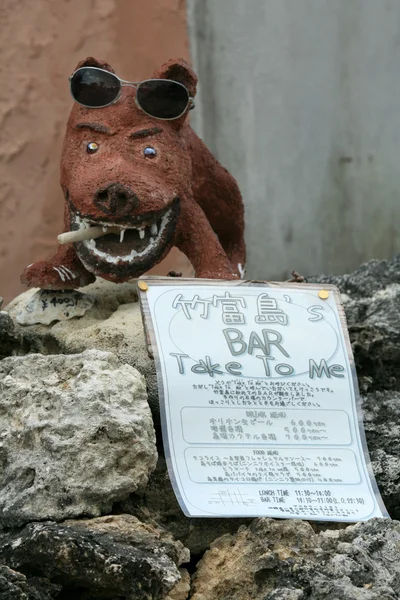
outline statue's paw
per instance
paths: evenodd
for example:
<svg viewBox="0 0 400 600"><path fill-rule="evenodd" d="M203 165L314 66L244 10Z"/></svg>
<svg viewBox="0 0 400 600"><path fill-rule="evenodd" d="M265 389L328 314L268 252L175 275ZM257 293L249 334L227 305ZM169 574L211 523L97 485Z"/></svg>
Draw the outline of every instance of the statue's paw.
<svg viewBox="0 0 400 600"><path fill-rule="evenodd" d="M55 290L74 289L85 286L95 281L94 275L87 271L83 266L79 266L72 268L61 264L43 261L40 261L28 266L23 272L20 279L21 283L25 284L28 288L37 287L43 289L51 289Z"/></svg>

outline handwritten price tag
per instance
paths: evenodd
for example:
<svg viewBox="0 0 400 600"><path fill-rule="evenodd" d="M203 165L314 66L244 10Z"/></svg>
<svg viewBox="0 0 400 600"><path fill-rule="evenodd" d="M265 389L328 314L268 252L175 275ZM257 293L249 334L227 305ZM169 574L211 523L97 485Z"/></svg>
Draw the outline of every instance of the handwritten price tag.
<svg viewBox="0 0 400 600"><path fill-rule="evenodd" d="M94 299L90 296L74 290L55 291L51 290L39 290L34 293L26 306L20 311L16 317L17 322L23 325L42 323L40 324L49 324L54 321L59 321L66 320L84 315L94 303Z"/></svg>

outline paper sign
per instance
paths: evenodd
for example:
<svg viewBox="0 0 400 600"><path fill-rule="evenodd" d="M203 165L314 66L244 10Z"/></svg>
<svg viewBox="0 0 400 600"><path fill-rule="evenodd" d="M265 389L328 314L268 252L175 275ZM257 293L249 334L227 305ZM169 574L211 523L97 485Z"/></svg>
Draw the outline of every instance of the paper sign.
<svg viewBox="0 0 400 600"><path fill-rule="evenodd" d="M226 282L194 279L146 278L139 282L142 309L157 367L164 445L171 480L182 509L188 517L229 517L262 516L352 522L388 516L379 494L371 469L363 430L353 358L338 290L334 287L309 284L279 284L251 282Z"/></svg>

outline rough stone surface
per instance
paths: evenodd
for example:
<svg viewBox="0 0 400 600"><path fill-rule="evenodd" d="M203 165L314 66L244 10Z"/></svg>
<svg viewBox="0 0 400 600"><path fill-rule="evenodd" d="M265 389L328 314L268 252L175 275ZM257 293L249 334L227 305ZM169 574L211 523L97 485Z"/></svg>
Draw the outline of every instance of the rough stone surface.
<svg viewBox="0 0 400 600"><path fill-rule="evenodd" d="M198 518L189 518L184 515L175 497L168 473L165 460L160 456L156 469L150 477L148 484L144 490L133 494L126 500L114 506L114 512L125 512L135 515L145 522L151 523L168 531L186 546L194 556L200 556L216 538L226 533L235 533L240 525L249 523L253 520L249 518L229 518L225 519L211 518L204 519Z"/></svg>
<svg viewBox="0 0 400 600"><path fill-rule="evenodd" d="M192 600L313 600L396 600L400 594L400 522L376 519L340 530L329 530L316 534L308 523L294 520L282 521L262 518L254 520L250 527L241 527L236 535L226 535L215 541L199 563L194 579Z"/></svg>
<svg viewBox="0 0 400 600"><path fill-rule="evenodd" d="M191 580L189 572L185 569L181 569L179 570L181 577L180 581L170 590L168 595L164 600L186 600L189 594L191 585Z"/></svg>
<svg viewBox="0 0 400 600"><path fill-rule="evenodd" d="M364 420L364 425L372 466L379 488L387 509L392 518L400 521L400 459L399 455L400 441L400 392L385 391L383 392L372 392L362 398L362 404Z"/></svg>
<svg viewBox="0 0 400 600"><path fill-rule="evenodd" d="M15 335L19 335L21 353L38 352L45 354L61 353L66 354L78 353L93 348L112 352L124 362L136 368L146 377L149 404L157 420L159 411L157 381L154 363L148 354L139 307L136 282L115 284L98 278L98 281L80 290L95 299L94 305L83 317L55 323L49 326L37 325L21 326L15 323ZM28 304L35 290L30 290L19 296L7 306L7 311L14 321L24 305ZM1 353L1 340L3 336L0 322L0 355ZM13 352L19 352L14 343Z"/></svg>
<svg viewBox="0 0 400 600"><path fill-rule="evenodd" d="M399 366L400 362L400 254L389 261L373 260L364 264L351 274L336 276L320 276L309 279L310 282L318 282L336 285L341 291L349 329L361 391L366 392L376 390L392 389L400 390Z"/></svg>
<svg viewBox="0 0 400 600"><path fill-rule="evenodd" d="M22 337L15 330L14 321L6 311L0 311L0 360L17 352L23 352L24 348L24 343Z"/></svg>
<svg viewBox="0 0 400 600"><path fill-rule="evenodd" d="M375 390L395 389L400 391L400 378L397 373L400 362L400 255L389 261L369 261L351 274L336 276L321 276L310 278L310 282L330 283L339 287L343 298L361 391L365 393ZM19 335L21 352L64 353L69 354L83 351L88 348L96 348L113 352L125 362L137 368L146 378L150 406L158 422L158 395L154 363L148 356L137 298L136 282L115 285L99 279L94 283L80 290L95 297L95 304L84 317L48 326L36 325L21 327L15 324L15 335ZM23 305L27 304L34 292L31 290L17 297L6 309L14 320ZM0 320L0 356L1 352L2 325ZM14 343L13 351L18 352Z"/></svg>
<svg viewBox="0 0 400 600"><path fill-rule="evenodd" d="M120 364L114 354L93 350L70 356L53 356L31 355L7 358L0 362L0 430L2 434L1 447L0 522L8 527L34 520L50 519L57 520L84 515L97 516L109 510L113 502L121 500L137 489L144 487L156 463L155 435L148 405L143 377L129 365Z"/></svg>
<svg viewBox="0 0 400 600"><path fill-rule="evenodd" d="M136 282L115 285L98 279L97 282L81 290L95 297L95 304L84 317L47 326L37 325L22 327L8 319L8 327L12 326L12 343L8 342L3 354L10 352L77 353L89 348L97 348L113 352L123 361L135 367L145 375L150 404L157 428L159 421L157 384L154 363L148 355L137 297ZM400 256L390 261L370 261L350 275L313 278L323 283L331 283L338 286L342 293L359 377L360 389L367 397L376 390L400 390L400 380L398 373L400 356ZM386 439L389 443L395 431L392 426L387 426L387 435L380 440L374 433L374 420L376 416L381 419L382 427L387 423L399 422L399 416L392 413L396 408L396 401L392 401L390 419L382 412L373 412L370 424L366 421L367 438L380 489L393 517L399 517L397 489L400 484L399 476L400 464L393 450L386 451ZM153 507L158 521L168 528L173 526L175 534L187 544L196 554L208 544L213 534L211 530L203 537L210 524L203 528L195 524L193 531L200 534L203 540L190 538L188 523L174 499L167 475L155 475L151 480L156 482L153 494L151 482L143 500ZM6 307L13 319L23 303L28 301L32 291L28 291ZM165 502L157 493L157 485L166 485L165 494L171 501ZM137 498L133 514L138 514ZM213 533L232 532L230 528ZM388 401L395 396L385 395ZM378 403L384 397L377 395ZM366 404L373 405L373 399Z"/></svg>
<svg viewBox="0 0 400 600"><path fill-rule="evenodd" d="M164 459L160 455L156 469L146 485L113 500L103 510L118 515L106 525L99 519L45 526L85 531L85 536L127 536L136 516L141 522L140 531L149 530L159 539L180 540L192 553L190 571L210 546L200 563L191 591L194 600L328 600L391 600L399 597L400 523L378 520L349 527L339 523L308 523L300 521L274 521L270 519L191 519L184 516L173 494ZM398 373L400 345L400 258L389 261L371 261L352 274L338 277L318 277L319 282L337 284L342 293L359 377L366 435L373 468L382 496L392 518L400 519L400 461L397 454L400 441L400 381ZM158 397L154 365L147 352L135 282L118 285L99 280L83 290L96 298L94 304L83 317L46 326L32 325L21 327L14 319L22 303L29 301L32 290L19 297L0 314L0 356L23 355L33 352L68 355L47 357L27 356L2 360L0 366L19 360L77 360L75 353L95 349L112 352L115 356L112 360L136 367L145 376L153 413L158 420ZM112 596L104 575L108 554L100 549L105 561L90 558L93 569L82 586L66 565L55 568L51 573L37 563L28 568L18 561L12 562L17 546L2 559L34 588L34 576L44 583L63 585L60 599L93 600ZM159 591L162 600L186 600L189 593L189 574L181 567L179 581L179 563L189 560L166 552L174 564L174 582ZM122 566L119 598L128 598L123 587L128 580L128 567ZM25 472L21 463L19 470L15 466L13 486L18 485ZM24 528L27 540L34 535L35 524ZM57 529L45 529L50 540ZM53 562L46 549L47 562ZM7 540L18 533L7 533ZM69 541L63 548L73 548ZM82 422L90 422L82 415Z"/></svg>
<svg viewBox="0 0 400 600"><path fill-rule="evenodd" d="M309 280L337 285L341 292L349 329L362 399L365 431L373 468L382 496L392 518L400 519L400 462L398 449L400 441L400 305L400 255L388 261L373 260L360 266L357 270L350 274L334 276L318 276Z"/></svg>
<svg viewBox="0 0 400 600"><path fill-rule="evenodd" d="M60 585L52 583L46 578L34 577L27 578L26 576L12 569L5 565L0 565L0 600L50 600L57 597L62 588Z"/></svg>
<svg viewBox="0 0 400 600"><path fill-rule="evenodd" d="M73 600L103 598L133 600L160 600L166 598L168 593L172 592L171 600L182 600L182 594L175 595L182 577L177 567L189 560L189 553L180 542L175 542L170 536L151 527L130 516L120 515L80 521L68 521L62 524L51 522L29 524L19 532L0 534L0 559L14 569L19 569L27 573L34 573L51 580L56 580L63 588L63 597ZM183 570L183 578L187 583L187 576Z"/></svg>

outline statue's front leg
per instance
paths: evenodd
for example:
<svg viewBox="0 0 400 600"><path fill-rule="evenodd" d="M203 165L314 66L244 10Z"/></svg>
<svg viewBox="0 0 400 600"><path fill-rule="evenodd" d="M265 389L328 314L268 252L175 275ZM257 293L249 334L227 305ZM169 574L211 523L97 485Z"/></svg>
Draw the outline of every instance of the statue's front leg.
<svg viewBox="0 0 400 600"><path fill-rule="evenodd" d="M38 261L26 267L19 280L28 287L38 287L42 289L62 290L67 289L74 289L83 287L95 281L95 276L87 270L79 259L72 244L67 246L60 246L56 254L50 259L46 261Z"/></svg>
<svg viewBox="0 0 400 600"><path fill-rule="evenodd" d="M200 278L221 279L233 280L238 279L238 275L233 271L230 261L205 215L199 205L192 200L182 200L176 240L176 245L188 258L191 262L195 270L196 276Z"/></svg>

